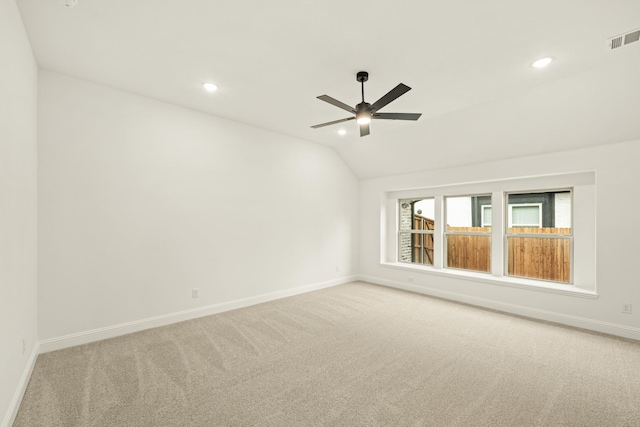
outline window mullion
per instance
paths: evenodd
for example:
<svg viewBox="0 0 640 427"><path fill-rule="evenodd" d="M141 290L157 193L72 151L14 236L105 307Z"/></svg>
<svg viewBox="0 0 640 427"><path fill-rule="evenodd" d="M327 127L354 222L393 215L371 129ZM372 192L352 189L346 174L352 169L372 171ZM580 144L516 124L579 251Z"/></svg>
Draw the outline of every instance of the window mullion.
<svg viewBox="0 0 640 427"><path fill-rule="evenodd" d="M442 269L444 264L444 260L446 256L445 250L443 242L444 237L443 199L442 195L434 198L435 205L434 216L435 223L434 226L434 254L435 254L433 266L438 269Z"/></svg>
<svg viewBox="0 0 640 427"><path fill-rule="evenodd" d="M491 273L497 277L503 277L505 273L505 238L503 234L505 230L505 224L506 220L505 215L505 197L502 191L492 192L492 227L491 266Z"/></svg>

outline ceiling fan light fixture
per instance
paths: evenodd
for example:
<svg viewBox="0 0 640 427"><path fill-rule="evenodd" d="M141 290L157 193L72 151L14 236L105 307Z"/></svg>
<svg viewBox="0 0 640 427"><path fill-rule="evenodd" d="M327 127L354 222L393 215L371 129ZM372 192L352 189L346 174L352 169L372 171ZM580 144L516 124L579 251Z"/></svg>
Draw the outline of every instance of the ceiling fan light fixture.
<svg viewBox="0 0 640 427"><path fill-rule="evenodd" d="M365 112L361 113L360 113L356 120L359 125L366 125L371 123L371 115Z"/></svg>
<svg viewBox="0 0 640 427"><path fill-rule="evenodd" d="M218 86L213 83L208 82L203 84L203 88L208 92L214 92L218 90Z"/></svg>
<svg viewBox="0 0 640 427"><path fill-rule="evenodd" d="M552 57L546 57L536 60L530 65L534 68L543 68L547 66L553 62L554 58Z"/></svg>

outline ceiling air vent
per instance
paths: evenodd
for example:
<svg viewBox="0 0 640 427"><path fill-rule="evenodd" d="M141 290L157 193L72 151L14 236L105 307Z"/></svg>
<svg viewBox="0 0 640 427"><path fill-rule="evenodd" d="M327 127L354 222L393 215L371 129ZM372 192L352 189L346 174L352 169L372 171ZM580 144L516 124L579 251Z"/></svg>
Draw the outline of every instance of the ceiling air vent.
<svg viewBox="0 0 640 427"><path fill-rule="evenodd" d="M608 39L607 44L609 50L614 50L621 47L637 41L640 39L640 29Z"/></svg>

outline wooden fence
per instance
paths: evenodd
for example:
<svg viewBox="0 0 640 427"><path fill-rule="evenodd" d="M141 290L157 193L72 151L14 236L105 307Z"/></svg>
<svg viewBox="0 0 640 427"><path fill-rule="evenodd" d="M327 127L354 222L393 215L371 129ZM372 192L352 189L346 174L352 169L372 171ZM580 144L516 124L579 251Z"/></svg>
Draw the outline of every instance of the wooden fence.
<svg viewBox="0 0 640 427"><path fill-rule="evenodd" d="M509 275L556 281L570 283L570 263L571 259L570 238L565 238L508 237L508 271ZM571 234L571 228L519 228L515 231L520 233L537 234ZM509 232L514 231L510 228Z"/></svg>
<svg viewBox="0 0 640 427"><path fill-rule="evenodd" d="M412 239L412 262L429 265L433 265L433 251L434 249L433 234L413 234ZM434 230L434 220L414 213L413 230Z"/></svg>
<svg viewBox="0 0 640 427"><path fill-rule="evenodd" d="M491 237L484 235L448 235L446 240L447 242L447 259L446 266L448 267L487 272L491 272ZM448 231L459 231L490 232L491 228L473 227L448 227Z"/></svg>
<svg viewBox="0 0 640 427"><path fill-rule="evenodd" d="M566 283L570 282L570 262L571 258L570 239L566 238L509 237L507 250L508 274L514 276L556 281ZM491 272L491 237L484 235L447 235L447 254L446 267L457 268L487 272ZM433 235L414 234L412 238L412 262L433 265ZM571 234L571 228L518 228L508 230L514 232L532 234ZM414 214L413 230L434 230L434 220ZM480 227L448 227L448 231L469 232L488 232L492 228Z"/></svg>

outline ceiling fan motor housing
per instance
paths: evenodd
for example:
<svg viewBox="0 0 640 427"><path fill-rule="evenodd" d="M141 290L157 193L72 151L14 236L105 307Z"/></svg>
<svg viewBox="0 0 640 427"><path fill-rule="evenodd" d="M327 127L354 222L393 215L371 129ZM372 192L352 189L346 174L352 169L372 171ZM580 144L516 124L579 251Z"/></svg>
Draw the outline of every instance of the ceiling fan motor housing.
<svg viewBox="0 0 640 427"><path fill-rule="evenodd" d="M362 102L356 105L356 113L357 115L361 113L365 112L370 114L370 108L371 104L364 102Z"/></svg>
<svg viewBox="0 0 640 427"><path fill-rule="evenodd" d="M371 119L372 118L372 114L370 110L370 104L365 102L363 102L356 105L356 121L360 124L361 124L361 120L365 120L368 123Z"/></svg>

